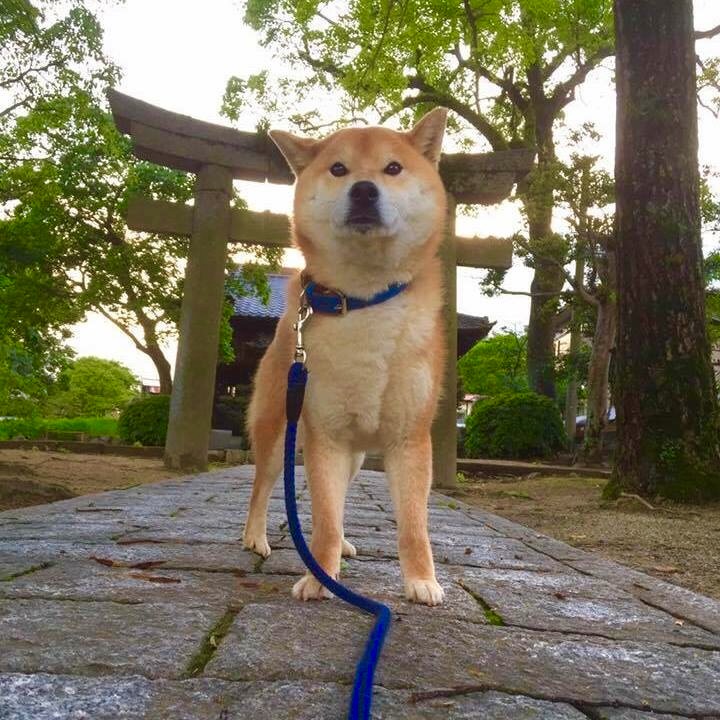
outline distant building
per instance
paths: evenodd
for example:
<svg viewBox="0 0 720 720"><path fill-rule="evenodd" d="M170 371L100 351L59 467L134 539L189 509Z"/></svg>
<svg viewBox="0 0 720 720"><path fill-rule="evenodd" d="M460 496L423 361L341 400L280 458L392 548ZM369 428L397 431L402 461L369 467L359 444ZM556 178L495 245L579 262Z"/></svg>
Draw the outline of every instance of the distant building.
<svg viewBox="0 0 720 720"><path fill-rule="evenodd" d="M141 381L141 394L160 394L160 385L158 379L142 378Z"/></svg>

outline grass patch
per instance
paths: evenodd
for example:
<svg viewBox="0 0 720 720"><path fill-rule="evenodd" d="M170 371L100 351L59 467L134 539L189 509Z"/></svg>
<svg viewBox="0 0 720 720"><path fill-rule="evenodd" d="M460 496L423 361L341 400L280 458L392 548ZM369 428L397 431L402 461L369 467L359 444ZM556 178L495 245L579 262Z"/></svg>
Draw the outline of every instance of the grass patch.
<svg viewBox="0 0 720 720"><path fill-rule="evenodd" d="M184 678L191 678L196 677L202 673L206 666L213 656L222 640L227 634L241 608L238 606L229 606L223 615L211 629L204 639L199 650L190 661L184 674Z"/></svg>
<svg viewBox="0 0 720 720"><path fill-rule="evenodd" d="M0 577L0 582L9 582L16 579L53 566L51 562L43 562L36 565L33 565L23 570L8 574Z"/></svg>
<svg viewBox="0 0 720 720"><path fill-rule="evenodd" d="M79 417L77 418L26 418L8 419L0 421L0 440L9 440L19 436L29 439L38 439L43 438L47 432L81 432L93 437L117 437L118 433L117 426L118 422L116 418L106 417Z"/></svg>
<svg viewBox="0 0 720 720"><path fill-rule="evenodd" d="M479 595L462 582L457 583L467 592L471 595L482 609L489 624L495 626L505 626L505 623L501 615Z"/></svg>

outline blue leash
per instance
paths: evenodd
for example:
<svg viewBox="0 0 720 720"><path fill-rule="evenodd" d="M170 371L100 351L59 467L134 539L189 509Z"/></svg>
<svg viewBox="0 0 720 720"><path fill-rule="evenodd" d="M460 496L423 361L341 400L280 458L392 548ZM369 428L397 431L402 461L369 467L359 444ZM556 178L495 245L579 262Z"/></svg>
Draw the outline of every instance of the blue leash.
<svg viewBox="0 0 720 720"><path fill-rule="evenodd" d="M295 453L297 426L300 417L308 374L304 362L295 361L289 370L286 406L287 425L285 439L284 485L286 511L291 535L296 548L305 565L320 583L338 598L376 617L376 621L369 635L364 652L356 668L348 720L370 720L374 674L391 621L390 609L386 605L359 595L328 575L314 558L304 539L298 515L295 490Z"/></svg>

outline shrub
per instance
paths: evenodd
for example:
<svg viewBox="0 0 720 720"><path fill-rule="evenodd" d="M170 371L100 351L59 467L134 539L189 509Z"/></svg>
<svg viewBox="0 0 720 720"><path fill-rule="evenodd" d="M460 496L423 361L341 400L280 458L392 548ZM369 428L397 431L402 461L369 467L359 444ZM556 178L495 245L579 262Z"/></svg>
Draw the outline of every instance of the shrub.
<svg viewBox="0 0 720 720"><path fill-rule="evenodd" d="M146 395L130 403L122 412L118 421L118 432L121 439L125 442L131 444L137 443L150 446L164 446L166 438L169 415L170 395Z"/></svg>
<svg viewBox="0 0 720 720"><path fill-rule="evenodd" d="M223 396L216 398L213 409L212 420L212 427L216 429L230 430L233 435L242 437L247 444L247 436L245 424L246 413L250 398L250 388L248 387L234 397L230 396Z"/></svg>
<svg viewBox="0 0 720 720"><path fill-rule="evenodd" d="M466 424L465 448L469 457L503 458L507 459L547 457L555 454L565 446L566 442L564 427L559 411L551 399L531 392L524 392L497 396L475 404Z"/></svg>

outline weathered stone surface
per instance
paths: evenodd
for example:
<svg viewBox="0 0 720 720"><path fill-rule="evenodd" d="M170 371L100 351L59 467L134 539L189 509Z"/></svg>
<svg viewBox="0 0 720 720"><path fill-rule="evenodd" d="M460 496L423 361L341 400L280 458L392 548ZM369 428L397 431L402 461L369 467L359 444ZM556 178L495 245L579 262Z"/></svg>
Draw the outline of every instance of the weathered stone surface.
<svg viewBox="0 0 720 720"><path fill-rule="evenodd" d="M224 612L216 607L186 607L169 603L140 603L55 601L38 599L0 600L0 637L3 643L0 658L0 672L44 672L86 675L101 674L141 674L153 677L180 677L205 635Z"/></svg>
<svg viewBox="0 0 720 720"><path fill-rule="evenodd" d="M711 715L720 713L720 690L716 681L720 673L720 653L650 642L619 642L587 637L547 632L535 632L446 620L443 624L425 623L422 627L412 623L403 623L397 626L390 640L379 675L379 682L388 687L407 687L408 681L420 687L480 686L551 700L563 699L579 703L630 706L681 714Z"/></svg>
<svg viewBox="0 0 720 720"><path fill-rule="evenodd" d="M161 567L140 568L120 567L110 567L94 561L66 561L22 576L12 581L0 584L0 598L32 598L52 600L101 601L139 603L169 603L191 607L219 606L224 607L236 600L240 593L239 578L229 573L215 573L209 582L206 573L167 570Z"/></svg>
<svg viewBox="0 0 720 720"><path fill-rule="evenodd" d="M0 674L0 720L56 720L60 718L91 718L97 720L215 720L221 718L271 718L275 720L340 720L346 717L349 688L335 683L279 682L233 683L215 680L154 681L138 676L102 677L98 678L40 674L34 675ZM373 703L373 718L377 720L405 717L415 720L430 720L440 717L452 720L582 720L585 716L567 704L552 703L494 692L480 693L413 701L409 693L394 692L379 688Z"/></svg>
<svg viewBox="0 0 720 720"><path fill-rule="evenodd" d="M635 709L621 708L600 708L595 711L597 720L689 720L684 716L670 714L647 712Z"/></svg>
<svg viewBox="0 0 720 720"><path fill-rule="evenodd" d="M593 557L588 560L568 560L568 565L586 574L603 579L627 590L647 603L662 609L680 618L684 618L716 634L720 634L720 601L700 595L684 588L668 583L604 559Z"/></svg>
<svg viewBox="0 0 720 720"><path fill-rule="evenodd" d="M280 484L272 498L268 530L273 553L266 561L242 549L240 539L254 469L236 468L0 514L0 579L0 679L0 719L91 718L95 720L215 720L245 717L312 720L345 718L355 663L361 654L372 619L336 600L299 604L289 593L302 569L287 532ZM391 719L576 720L589 717L613 720L662 720L720 716L720 636L719 603L588 554L442 495L431 497L430 527L439 580L447 592L442 608L419 607L403 600L395 524L383 474L364 470L350 488L346 514L346 534L361 554L343 563L342 578L350 586L391 606L394 622L378 675L373 717ZM309 496L299 468L298 493L304 531L310 533ZM180 680L201 648L207 664L194 680ZM214 635L216 623L229 618L228 635ZM494 626L497 619L487 607L502 617L507 627Z"/></svg>
<svg viewBox="0 0 720 720"><path fill-rule="evenodd" d="M541 589L518 583L509 572L502 581L497 575L486 576L468 569L462 584L496 610L506 625L518 626L533 629L588 634L617 639L649 640L720 649L720 637L683 622L669 614L650 607L628 594L616 592L614 597L602 597L604 587L598 582L579 581L576 576L566 575L553 576L553 582ZM579 584L584 584L586 589L600 585L599 592L592 596L578 594ZM607 586L606 595L612 595L612 586Z"/></svg>

